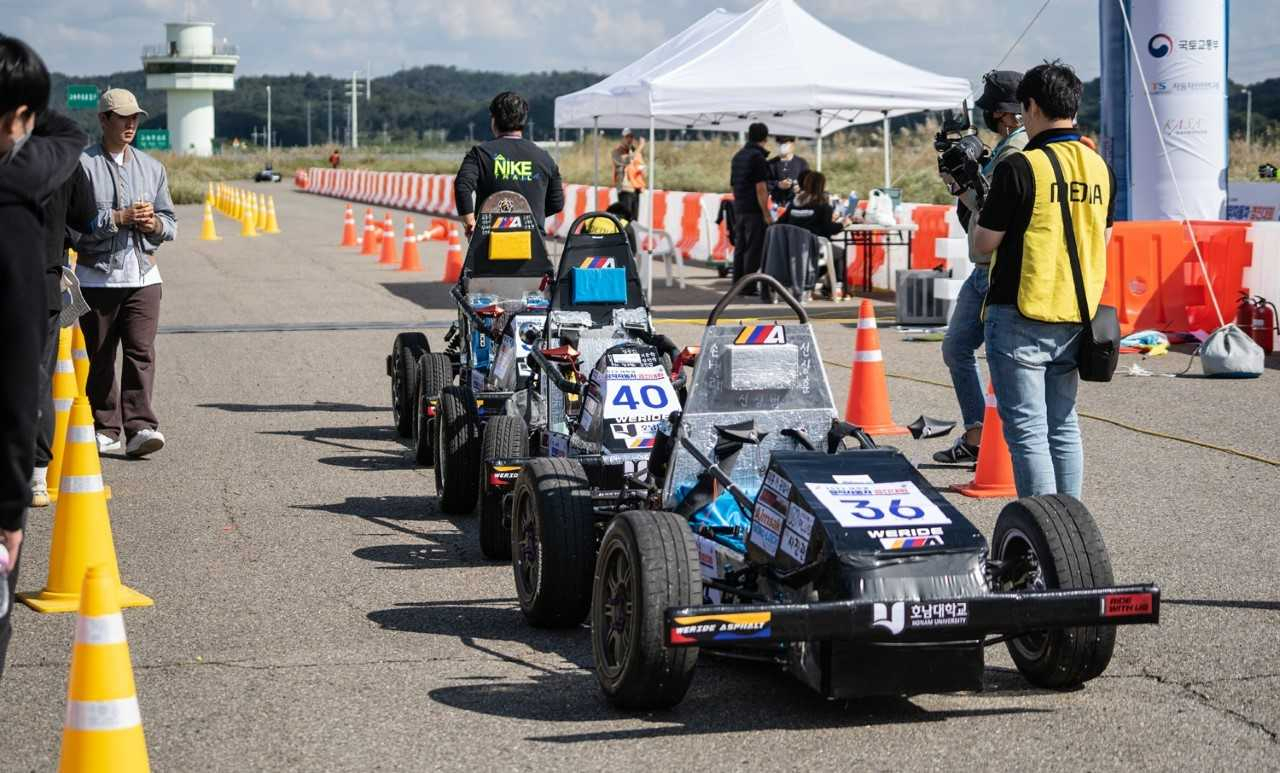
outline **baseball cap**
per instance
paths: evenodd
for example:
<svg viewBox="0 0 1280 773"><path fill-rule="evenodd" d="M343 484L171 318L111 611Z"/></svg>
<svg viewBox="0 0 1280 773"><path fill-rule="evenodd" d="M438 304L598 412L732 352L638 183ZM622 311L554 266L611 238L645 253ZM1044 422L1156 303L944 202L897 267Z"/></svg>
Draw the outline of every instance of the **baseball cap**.
<svg viewBox="0 0 1280 773"><path fill-rule="evenodd" d="M629 128L624 128L621 132L621 136L633 136L633 131Z"/></svg>
<svg viewBox="0 0 1280 773"><path fill-rule="evenodd" d="M1002 70L987 73L983 79L984 88L982 94L975 103L976 107L983 110L995 112L1006 112L1021 113L1022 107L1016 96L1017 89L1024 75L1019 71Z"/></svg>
<svg viewBox="0 0 1280 773"><path fill-rule="evenodd" d="M122 116L131 116L137 114L148 116L147 112L140 107L133 93L125 89L119 88L112 88L102 93L99 99L98 108L98 113L112 112Z"/></svg>

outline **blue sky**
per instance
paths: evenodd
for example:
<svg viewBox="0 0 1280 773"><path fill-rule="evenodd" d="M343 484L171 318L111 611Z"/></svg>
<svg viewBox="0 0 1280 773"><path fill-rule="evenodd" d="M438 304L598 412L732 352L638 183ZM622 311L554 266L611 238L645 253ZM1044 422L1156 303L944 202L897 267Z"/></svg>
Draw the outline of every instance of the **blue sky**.
<svg viewBox="0 0 1280 773"><path fill-rule="evenodd" d="M190 17L217 22L216 35L240 47L242 74L320 73L349 75L352 69L370 67L376 77L406 66L437 64L517 72L557 69L584 69L611 73L717 6L739 11L754 4L746 0L649 0L479 0L471 3L409 0L0 0L0 29L30 41L53 68L70 74L96 74L138 68L142 46L164 41L163 22ZM922 68L976 80L1002 56L1041 3L1030 0L798 0L804 8L859 43ZM1098 75L1097 0L1054 0L1006 63L1020 69L1057 56L1075 65L1085 78ZM1280 15L1273 0L1232 0L1230 77L1246 83L1280 75Z"/></svg>

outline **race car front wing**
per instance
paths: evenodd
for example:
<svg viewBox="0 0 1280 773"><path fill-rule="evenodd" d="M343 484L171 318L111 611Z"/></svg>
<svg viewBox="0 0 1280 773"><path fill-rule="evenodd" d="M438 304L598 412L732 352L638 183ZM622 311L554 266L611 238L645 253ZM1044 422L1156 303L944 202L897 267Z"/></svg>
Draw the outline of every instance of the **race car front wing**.
<svg viewBox="0 0 1280 773"><path fill-rule="evenodd" d="M882 601L845 601L796 604L709 605L666 609L666 641L670 646L767 645L781 642L833 640L876 642L929 642L983 639L991 635L1011 636L1038 631L1084 626L1107 625L1156 624L1159 620L1160 590L1155 584L1090 589L989 594L965 598Z"/></svg>

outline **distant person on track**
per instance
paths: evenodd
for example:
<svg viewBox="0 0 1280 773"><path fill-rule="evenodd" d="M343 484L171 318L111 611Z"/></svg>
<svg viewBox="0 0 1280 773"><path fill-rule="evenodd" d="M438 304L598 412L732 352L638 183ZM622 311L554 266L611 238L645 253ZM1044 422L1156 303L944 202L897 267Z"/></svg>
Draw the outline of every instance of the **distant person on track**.
<svg viewBox="0 0 1280 773"><path fill-rule="evenodd" d="M155 377L155 342L162 294L160 273L155 259L158 247L176 236L176 219L163 164L130 146L142 116L147 115L131 92L123 89L109 89L99 99L99 120L103 133L102 142L86 150L80 160L93 186L98 211L90 229L81 236L76 274L90 309L81 319L90 364L87 390L94 416L101 452L124 450L129 457L142 457L160 450L166 442L151 404ZM119 381L115 365L117 348L124 353Z"/></svg>
<svg viewBox="0 0 1280 773"><path fill-rule="evenodd" d="M332 169L338 169L341 164L341 154L339 149L335 148L327 159Z"/></svg>
<svg viewBox="0 0 1280 773"><path fill-rule="evenodd" d="M495 192L510 191L522 194L530 205L535 221L545 233L545 219L560 212L564 205L564 192L558 167L549 154L523 136L523 128L528 118L528 105L525 99L516 93L508 91L496 95L490 104L491 126L495 139L472 147L465 157L455 177L455 201L468 237L472 235L476 222L475 209Z"/></svg>
<svg viewBox="0 0 1280 773"><path fill-rule="evenodd" d="M48 320L41 251L45 242L44 202L72 173L87 137L69 118L46 112L50 88L49 73L38 55L23 42L0 34L0 332L0 468L0 542L8 556L0 572L0 675L12 632L11 618L27 509L30 500L37 421L40 360Z"/></svg>
<svg viewBox="0 0 1280 773"><path fill-rule="evenodd" d="M748 127L747 144L735 154L732 160L730 185L734 196L734 254L733 277L735 282L744 276L760 270L764 244L764 230L773 223L767 185L770 178L766 148L769 136L768 127L763 123L753 123ZM745 289L743 295L759 295L758 287Z"/></svg>

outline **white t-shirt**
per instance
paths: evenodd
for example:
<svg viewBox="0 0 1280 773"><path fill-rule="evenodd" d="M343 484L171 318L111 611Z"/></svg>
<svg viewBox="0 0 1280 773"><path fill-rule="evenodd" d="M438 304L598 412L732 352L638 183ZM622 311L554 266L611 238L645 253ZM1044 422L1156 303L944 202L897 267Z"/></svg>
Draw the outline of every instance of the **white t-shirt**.
<svg viewBox="0 0 1280 773"><path fill-rule="evenodd" d="M134 243L131 239L121 267L111 272L105 272L78 262L75 271L81 287L119 287L132 288L149 286L162 283L158 266L153 264L150 270L143 274ZM124 167L124 150L119 153L111 153L110 157L118 167Z"/></svg>

